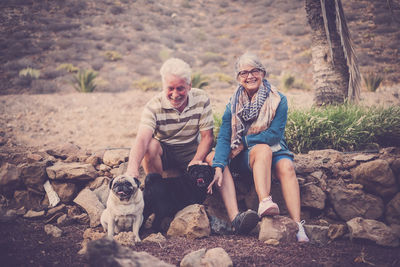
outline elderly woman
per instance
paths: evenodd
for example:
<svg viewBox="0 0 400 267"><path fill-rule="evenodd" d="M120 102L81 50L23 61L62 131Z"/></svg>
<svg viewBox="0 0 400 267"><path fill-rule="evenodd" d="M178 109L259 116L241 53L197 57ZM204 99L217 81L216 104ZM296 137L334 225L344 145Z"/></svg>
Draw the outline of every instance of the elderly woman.
<svg viewBox="0 0 400 267"><path fill-rule="evenodd" d="M288 107L286 97L275 89L265 78L266 72L265 68L255 54L245 53L237 61L235 66L236 78L239 85L227 105L224 113L215 151L209 154L207 159L215 169L214 178L207 191L212 194L212 187L216 182L220 191L229 217L236 232L243 234L250 232L257 224L260 217L279 214L279 206L273 202L270 194L271 184L271 168L280 181L283 194L290 216L298 225L299 230L296 237L300 243L309 241L303 227L304 221L300 221L300 198L299 187L294 168L293 155L288 149L284 136ZM234 182L229 168L234 168L240 172L252 172L256 192L259 199L258 214L251 210L239 213L236 197Z"/></svg>

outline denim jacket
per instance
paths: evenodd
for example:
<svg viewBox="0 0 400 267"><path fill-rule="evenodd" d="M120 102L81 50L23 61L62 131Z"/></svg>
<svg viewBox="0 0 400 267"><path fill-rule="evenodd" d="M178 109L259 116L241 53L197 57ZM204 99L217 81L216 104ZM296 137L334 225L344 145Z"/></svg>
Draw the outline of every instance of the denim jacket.
<svg viewBox="0 0 400 267"><path fill-rule="evenodd" d="M284 154L293 157L293 154L288 149L284 136L285 126L286 126L288 109L287 99L283 94L279 92L281 99L274 118L271 123L269 128L257 134L253 134L247 135L242 138L242 142L244 146L244 149L248 149L257 144L268 144L269 146L273 146L279 143L281 147L281 149L273 153L273 156L282 155ZM219 167L223 169L229 162L229 156L231 149L230 147L232 131L231 126L231 119L232 115L230 102L228 103L222 118L222 122L218 136L212 167Z"/></svg>

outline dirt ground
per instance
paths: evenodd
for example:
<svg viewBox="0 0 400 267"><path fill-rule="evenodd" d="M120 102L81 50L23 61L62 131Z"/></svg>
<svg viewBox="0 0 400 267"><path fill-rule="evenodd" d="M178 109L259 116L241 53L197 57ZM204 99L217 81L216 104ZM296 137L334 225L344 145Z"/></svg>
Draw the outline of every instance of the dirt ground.
<svg viewBox="0 0 400 267"><path fill-rule="evenodd" d="M257 240L257 236L243 236L229 235L221 236L213 235L209 237L195 240L180 238L168 238L166 243L160 245L155 243L140 243L130 247L135 251L144 251L164 261L178 266L184 255L199 249L221 247L229 254L235 266L400 266L399 248L385 248L363 241L336 240L325 246L320 246L313 244L307 244L289 243L272 246ZM44 222L27 220L20 218L13 222L0 224L0 259L1 265L5 267L18 266L88 266L88 262L85 257L77 254L81 247L82 235L88 225L75 224L62 227L63 235L59 238L51 237L44 232Z"/></svg>

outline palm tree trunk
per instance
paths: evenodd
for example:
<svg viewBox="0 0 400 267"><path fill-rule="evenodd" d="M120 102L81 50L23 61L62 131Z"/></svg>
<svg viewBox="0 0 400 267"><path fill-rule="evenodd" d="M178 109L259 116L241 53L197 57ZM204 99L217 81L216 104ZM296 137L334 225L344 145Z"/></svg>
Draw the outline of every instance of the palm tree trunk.
<svg viewBox="0 0 400 267"><path fill-rule="evenodd" d="M331 104L337 104L342 103L348 98L349 80L349 69L341 41L341 37L337 29L336 20L335 0L306 0L306 9L308 22L312 30L312 51L313 77L315 93L314 101L316 105Z"/></svg>

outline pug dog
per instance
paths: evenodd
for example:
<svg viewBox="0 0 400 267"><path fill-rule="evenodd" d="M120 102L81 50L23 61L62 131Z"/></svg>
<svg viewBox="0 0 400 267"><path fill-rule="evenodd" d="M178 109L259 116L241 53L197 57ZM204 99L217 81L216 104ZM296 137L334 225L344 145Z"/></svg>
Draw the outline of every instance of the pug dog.
<svg viewBox="0 0 400 267"><path fill-rule="evenodd" d="M135 242L140 242L139 231L141 225L143 221L143 213L144 205L143 194L140 188L140 181L136 178L126 175L119 175L111 180L109 185L110 191L106 204L106 208L103 212L100 220L104 231L107 231L108 237L113 237L114 233L118 233L122 231L132 231L135 235Z"/></svg>

